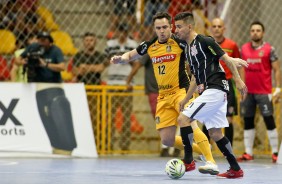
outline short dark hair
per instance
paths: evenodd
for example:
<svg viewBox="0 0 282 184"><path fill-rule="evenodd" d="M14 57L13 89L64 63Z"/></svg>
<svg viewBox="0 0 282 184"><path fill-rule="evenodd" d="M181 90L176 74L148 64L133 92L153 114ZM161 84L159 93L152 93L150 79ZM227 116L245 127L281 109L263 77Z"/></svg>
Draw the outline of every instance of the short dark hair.
<svg viewBox="0 0 282 184"><path fill-rule="evenodd" d="M52 44L54 41L50 33L45 31L41 32L39 32L37 36L38 39L43 38L47 38Z"/></svg>
<svg viewBox="0 0 282 184"><path fill-rule="evenodd" d="M123 32L128 32L129 31L129 27L127 23L123 22L121 23L117 26L117 30Z"/></svg>
<svg viewBox="0 0 282 184"><path fill-rule="evenodd" d="M265 28L262 22L258 21L255 21L251 23L250 28L254 25L260 25L262 27L263 33L265 30Z"/></svg>
<svg viewBox="0 0 282 184"><path fill-rule="evenodd" d="M182 20L186 23L190 24L195 25L194 17L192 13L188 12L180 12L182 13L178 13L174 18L175 21Z"/></svg>
<svg viewBox="0 0 282 184"><path fill-rule="evenodd" d="M89 36L93 37L97 37L96 36L94 33L90 32L86 32L83 37L84 38Z"/></svg>
<svg viewBox="0 0 282 184"><path fill-rule="evenodd" d="M153 23L154 23L156 19L159 19L166 18L168 21L170 25L172 21L172 17L166 12L157 12L153 17Z"/></svg>

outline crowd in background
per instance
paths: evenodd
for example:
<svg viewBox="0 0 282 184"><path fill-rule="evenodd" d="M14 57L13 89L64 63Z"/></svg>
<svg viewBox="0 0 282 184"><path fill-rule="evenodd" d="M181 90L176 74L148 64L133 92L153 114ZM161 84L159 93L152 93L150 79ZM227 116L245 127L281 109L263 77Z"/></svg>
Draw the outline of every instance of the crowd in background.
<svg viewBox="0 0 282 184"><path fill-rule="evenodd" d="M153 33L152 18L155 13L161 11L167 11L173 18L178 12L187 11L192 12L197 23L196 29L198 33L208 35L210 34L209 28L212 27L207 14L207 10L203 8L203 2L198 0L148 0L144 1L144 9L143 20L140 26L136 19L136 8L137 0L114 0L114 7L110 25L105 36L108 41L105 46L105 51L101 52L96 47L99 37L93 32L89 32L83 33L82 39L83 47L80 51L73 55L66 57L67 59L65 67L66 71L61 73L64 82L81 82L87 85L98 85L102 84L115 85L123 85L127 86L126 92L130 92L134 83L133 77L137 72L140 67L136 62L131 63L127 65L110 65L109 58L114 55L123 53L135 48L142 40L149 40L154 37ZM0 3L0 29L11 31L17 39L15 50L12 55L6 56L0 54L0 81L27 82L26 76L23 76L22 68L15 64L27 47L37 41L37 35L45 31L49 32L54 31L47 27L44 21L40 16L37 11L40 4L39 0L7 0ZM127 108L122 111L131 115L132 107L132 98L125 98L121 100L126 104ZM120 147L125 150L128 150L129 142L121 142ZM129 126L131 120L129 115L123 125ZM102 80L102 75L107 67L107 79ZM125 129L126 136L130 135L130 131ZM277 157L277 145L273 145L276 147L275 153ZM112 99L117 103L120 99ZM276 127L270 127L270 131ZM113 110L112 114L116 114Z"/></svg>

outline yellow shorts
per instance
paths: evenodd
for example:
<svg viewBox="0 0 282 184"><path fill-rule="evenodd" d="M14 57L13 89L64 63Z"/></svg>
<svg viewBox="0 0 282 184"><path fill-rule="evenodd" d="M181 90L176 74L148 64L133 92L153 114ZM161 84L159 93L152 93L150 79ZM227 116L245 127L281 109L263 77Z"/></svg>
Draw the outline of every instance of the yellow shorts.
<svg viewBox="0 0 282 184"><path fill-rule="evenodd" d="M157 130L163 128L171 126L178 126L177 121L177 119L179 115L179 102L183 100L185 98L186 94L186 90L184 88L180 89L180 90L169 93L165 95L159 95L157 105L155 118L156 128ZM192 102L195 99L194 94L193 96L186 105L186 106Z"/></svg>

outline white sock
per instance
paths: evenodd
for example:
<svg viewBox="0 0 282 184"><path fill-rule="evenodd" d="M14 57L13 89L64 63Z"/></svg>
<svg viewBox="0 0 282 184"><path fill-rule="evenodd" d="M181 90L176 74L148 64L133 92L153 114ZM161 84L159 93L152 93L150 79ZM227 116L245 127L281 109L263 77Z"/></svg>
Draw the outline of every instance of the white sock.
<svg viewBox="0 0 282 184"><path fill-rule="evenodd" d="M272 149L272 153L277 153L278 151L278 135L276 127L275 129L271 130L267 130L268 135L270 144Z"/></svg>
<svg viewBox="0 0 282 184"><path fill-rule="evenodd" d="M250 129L248 130L244 130L244 137L245 151L246 153L251 155L252 157L253 155L253 149L255 134L255 129Z"/></svg>
<svg viewBox="0 0 282 184"><path fill-rule="evenodd" d="M163 149L168 148L168 146L161 144L161 148Z"/></svg>

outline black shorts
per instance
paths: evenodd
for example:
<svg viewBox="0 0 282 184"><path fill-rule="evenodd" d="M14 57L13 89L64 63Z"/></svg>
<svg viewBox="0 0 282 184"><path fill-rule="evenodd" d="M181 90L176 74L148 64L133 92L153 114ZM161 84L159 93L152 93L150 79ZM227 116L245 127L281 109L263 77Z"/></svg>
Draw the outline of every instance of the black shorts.
<svg viewBox="0 0 282 184"><path fill-rule="evenodd" d="M248 94L246 98L241 104L241 113L243 117L254 117L255 115L257 104L259 108L262 115L263 116L268 116L273 115L273 106L272 102L271 97L272 94Z"/></svg>
<svg viewBox="0 0 282 184"><path fill-rule="evenodd" d="M237 115L238 113L238 109L236 93L235 86L233 79L229 79L228 81L229 87L229 93L227 97L227 102L228 100L227 107L227 112L226 116L230 116Z"/></svg>

